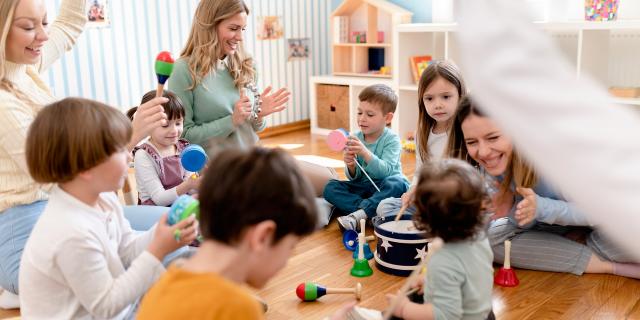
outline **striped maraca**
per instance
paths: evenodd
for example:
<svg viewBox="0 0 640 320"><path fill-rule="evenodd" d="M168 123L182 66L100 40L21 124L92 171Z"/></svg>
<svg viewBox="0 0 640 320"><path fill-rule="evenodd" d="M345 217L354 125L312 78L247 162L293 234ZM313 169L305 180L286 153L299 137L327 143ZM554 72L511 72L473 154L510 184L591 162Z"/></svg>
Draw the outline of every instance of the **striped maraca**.
<svg viewBox="0 0 640 320"><path fill-rule="evenodd" d="M161 97L163 94L163 88L165 83L170 76L172 72L174 63L174 59L172 57L170 52L166 51L162 51L157 55L155 63L155 71L157 76L158 82L156 97Z"/></svg>
<svg viewBox="0 0 640 320"><path fill-rule="evenodd" d="M356 299L361 300L362 286L359 282L354 288L327 288L318 284L310 282L306 282L298 285L296 289L296 294L301 300L306 301L314 301L319 298L327 294L347 294L351 293L355 294Z"/></svg>

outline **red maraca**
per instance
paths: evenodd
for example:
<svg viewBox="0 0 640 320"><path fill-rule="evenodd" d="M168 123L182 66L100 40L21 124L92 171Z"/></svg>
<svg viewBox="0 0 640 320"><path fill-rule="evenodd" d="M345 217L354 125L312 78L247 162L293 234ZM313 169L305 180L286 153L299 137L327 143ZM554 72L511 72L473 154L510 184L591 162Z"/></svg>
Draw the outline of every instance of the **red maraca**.
<svg viewBox="0 0 640 320"><path fill-rule="evenodd" d="M310 301L314 301L319 298L327 294L355 294L356 299L359 300L361 299L362 289L362 285L358 282L354 288L327 288L318 284L310 282L306 282L298 285L296 289L296 294L301 300L309 302Z"/></svg>
<svg viewBox="0 0 640 320"><path fill-rule="evenodd" d="M155 70L157 77L158 81L158 85L156 95L156 97L161 97L163 94L163 89L164 85L171 74L173 69L174 61L172 57L170 52L166 51L162 51L157 55L155 63Z"/></svg>
<svg viewBox="0 0 640 320"><path fill-rule="evenodd" d="M518 285L519 281L516 275L514 270L510 267L510 258L511 242L507 239L504 244L505 246L505 259L503 267L499 269L494 278L494 284L505 287L514 287Z"/></svg>

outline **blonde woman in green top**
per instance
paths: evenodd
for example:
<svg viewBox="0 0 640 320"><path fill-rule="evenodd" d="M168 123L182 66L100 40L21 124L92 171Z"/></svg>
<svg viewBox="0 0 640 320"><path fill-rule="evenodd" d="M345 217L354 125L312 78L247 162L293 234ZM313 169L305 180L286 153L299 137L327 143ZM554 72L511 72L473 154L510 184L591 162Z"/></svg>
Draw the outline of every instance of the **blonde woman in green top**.
<svg viewBox="0 0 640 320"><path fill-rule="evenodd" d="M273 92L269 86L261 94L261 111L256 118L251 117L253 102L251 93L245 94L245 86L256 83L257 78L253 60L244 50L242 44L244 31L247 25L248 7L242 0L202 0L196 10L191 31L187 43L175 65L172 76L169 80L169 86L181 99L185 107L185 113L183 137L192 143L208 146L210 138L218 138L228 145L244 148L253 146L258 140L257 133L267 126L263 118L271 114L285 110L290 94L285 87Z"/></svg>

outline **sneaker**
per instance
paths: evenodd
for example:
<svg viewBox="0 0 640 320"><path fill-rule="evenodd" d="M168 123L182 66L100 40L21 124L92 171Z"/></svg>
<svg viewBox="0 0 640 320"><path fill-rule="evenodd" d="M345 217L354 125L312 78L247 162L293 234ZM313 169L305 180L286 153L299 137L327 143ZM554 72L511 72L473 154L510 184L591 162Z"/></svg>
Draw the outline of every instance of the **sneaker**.
<svg viewBox="0 0 640 320"><path fill-rule="evenodd" d="M340 228L343 232L347 230L359 231L356 229L359 229L359 225L357 219L351 215L345 215L347 216L342 216L337 218L337 221Z"/></svg>
<svg viewBox="0 0 640 320"><path fill-rule="evenodd" d="M360 225L359 221L362 219L367 219L367 216L364 210L360 209L350 214L337 218L338 223L340 227L343 232L349 230L360 231Z"/></svg>

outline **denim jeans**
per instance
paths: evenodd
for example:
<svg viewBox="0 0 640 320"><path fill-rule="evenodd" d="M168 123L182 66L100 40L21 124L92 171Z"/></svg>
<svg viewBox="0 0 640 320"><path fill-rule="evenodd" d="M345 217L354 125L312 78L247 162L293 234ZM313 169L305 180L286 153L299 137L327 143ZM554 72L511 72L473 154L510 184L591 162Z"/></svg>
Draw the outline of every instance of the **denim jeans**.
<svg viewBox="0 0 640 320"><path fill-rule="evenodd" d="M12 293L18 294L18 282L20 259L27 240L37 220L43 212L48 201L38 201L30 204L17 206L7 209L0 213L0 287Z"/></svg>
<svg viewBox="0 0 640 320"><path fill-rule="evenodd" d="M401 175L395 175L379 180L373 180L380 189L379 193L367 178L360 178L356 180L348 181L330 180L325 187L323 194L324 198L344 213L351 213L360 209L364 210L369 218L376 216L376 209L379 203L384 199L392 197L399 197L408 190L408 181Z"/></svg>
<svg viewBox="0 0 640 320"><path fill-rule="evenodd" d="M402 206L402 202L401 198L388 198L381 201L378 206L376 212L378 216L394 216L398 213ZM410 204L405 210L404 213L409 214L415 214L416 210L417 210L414 204Z"/></svg>
<svg viewBox="0 0 640 320"><path fill-rule="evenodd" d="M26 205L22 205L7 209L0 214L0 287L13 293L18 294L18 282L20 261L22 253L31 232L47 203L47 201L39 201ZM169 211L167 207L144 206L124 206L124 215L130 222L132 229L139 231L145 231L152 227L159 219L162 214ZM179 249L172 256L184 254L185 249Z"/></svg>

